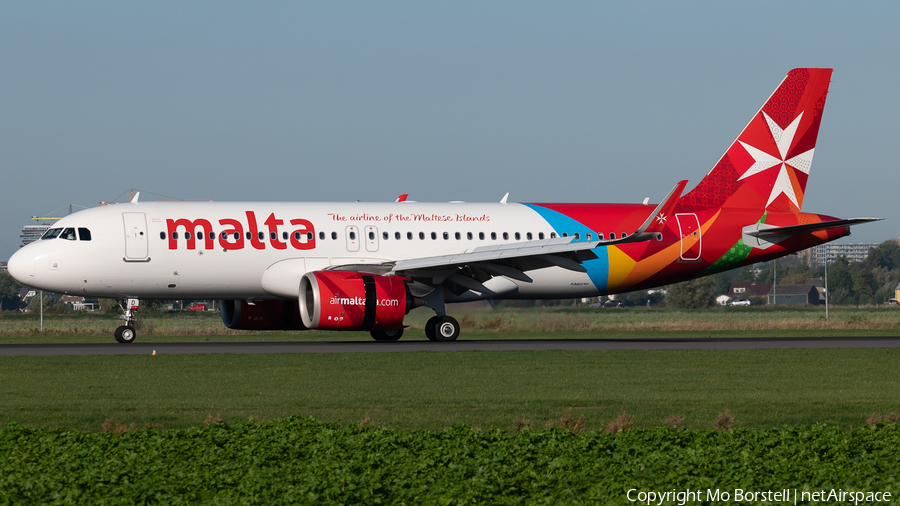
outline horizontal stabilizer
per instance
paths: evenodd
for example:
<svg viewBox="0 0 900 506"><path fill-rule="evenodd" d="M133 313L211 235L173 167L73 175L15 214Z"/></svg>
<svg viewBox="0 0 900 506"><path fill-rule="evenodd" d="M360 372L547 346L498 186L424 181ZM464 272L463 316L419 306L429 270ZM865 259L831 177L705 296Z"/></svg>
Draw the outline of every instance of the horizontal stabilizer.
<svg viewBox="0 0 900 506"><path fill-rule="evenodd" d="M855 219L837 220L781 227L761 228L757 230L744 230L745 234L756 237L775 235L792 235L849 226L883 220L883 218L853 218Z"/></svg>

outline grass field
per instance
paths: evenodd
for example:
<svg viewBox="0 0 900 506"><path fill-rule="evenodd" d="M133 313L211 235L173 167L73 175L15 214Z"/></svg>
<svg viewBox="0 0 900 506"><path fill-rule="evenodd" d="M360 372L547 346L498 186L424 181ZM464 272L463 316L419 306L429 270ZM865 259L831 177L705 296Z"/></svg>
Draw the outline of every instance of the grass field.
<svg viewBox="0 0 900 506"><path fill-rule="evenodd" d="M355 354L33 357L0 357L0 423L16 422L28 425L99 431L105 419L140 425L148 423L174 428L200 425L210 417L233 421L252 417L266 419L295 415L342 423L357 422L367 417L377 425L401 429L437 429L461 424L505 428L528 420L536 429L570 409L573 416L585 416L588 430L597 430L623 412L633 415L636 426L658 426L669 414L683 416L687 428L710 428L717 414L726 410L735 416L735 426L757 428L823 422L848 428L863 426L870 413L900 412L900 375L895 374L900 353L898 349L785 350L542 352L438 352Z"/></svg>
<svg viewBox="0 0 900 506"><path fill-rule="evenodd" d="M0 357L0 503L152 503L463 504L626 504L626 490L725 489L813 491L826 488L896 492L898 424L867 426L874 413L893 421L900 409L899 349L790 349L784 350L552 351L232 355ZM900 335L900 312L884 309L839 308L826 329L823 313L815 308L722 308L693 312L648 309L472 311L458 315L469 339L774 337ZM144 342L198 341L369 340L366 333L304 332L235 332L223 328L216 314L149 315L141 321L139 339ZM0 316L0 343L111 342L116 316L80 315L47 318L42 334L33 315ZM424 339L422 328L429 313L415 312L405 339ZM545 427L548 421L583 419L585 433ZM606 435L612 420L629 414L636 428ZM723 412L733 415L733 431L710 430ZM661 426L673 414L687 430Z"/></svg>
<svg viewBox="0 0 900 506"><path fill-rule="evenodd" d="M809 350L536 352L439 352L330 355L17 357L0 358L0 423L17 422L37 426L98 430L107 418L135 424L158 423L170 428L201 424L208 416L235 419L310 416L329 422L355 422L369 416L378 425L404 429L433 429L463 424L505 428L527 419L537 427L571 409L575 416L585 415L589 429L598 429L624 411L634 416L637 426L658 426L669 414L683 416L687 427L708 428L718 413L729 409L739 426L754 427L825 422L847 427L862 425L871 412L900 411L900 378L894 372L900 350L834 350ZM680 311L643 308L471 311L459 315L467 339L783 337L900 335L900 311L887 308L840 308L833 311L829 328L824 328L824 312L819 308L716 308L700 311ZM140 342L316 340L370 340L366 332L247 332L225 329L216 313L146 315L139 329ZM114 315L73 315L45 317L45 333L36 332L36 316L4 312L0 318L0 343L112 342L111 331L120 323ZM431 312L413 311L405 339L425 340L421 328Z"/></svg>
<svg viewBox="0 0 900 506"><path fill-rule="evenodd" d="M794 307L712 308L704 310L683 311L651 308L599 309L581 307L561 309L466 310L452 313L458 318L463 328L462 339L601 338L768 337L878 336L900 336L900 308L833 308L827 326L823 307ZM141 314L137 326L139 342L201 341L231 339L246 341L300 340L309 341L370 339L367 332L335 332L319 331L297 332L260 332L231 330L224 327L217 313ZM0 313L0 344L48 342L109 342L114 329L122 323L115 315L83 314L45 317L43 334L36 314ZM404 339L424 340L424 324L433 313L425 309L416 309L406 319L408 326Z"/></svg>

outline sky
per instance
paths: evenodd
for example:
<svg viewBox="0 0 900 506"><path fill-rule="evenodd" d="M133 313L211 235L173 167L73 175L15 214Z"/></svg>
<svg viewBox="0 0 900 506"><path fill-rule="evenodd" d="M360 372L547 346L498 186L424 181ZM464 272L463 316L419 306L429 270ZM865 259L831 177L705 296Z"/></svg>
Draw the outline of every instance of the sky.
<svg viewBox="0 0 900 506"><path fill-rule="evenodd" d="M21 228L34 216L64 215L70 207L127 200L130 187L142 192L142 199L210 199L218 201L391 201L404 192L414 201L498 202L508 191L513 202L658 202L682 178L692 187L707 173L792 67L835 68L802 210L840 217L882 217L888 220L857 227L842 242L879 242L900 236L896 216L900 152L897 121L900 116L899 2L502 2L174 2L9 2L0 3L0 262L19 248Z"/></svg>

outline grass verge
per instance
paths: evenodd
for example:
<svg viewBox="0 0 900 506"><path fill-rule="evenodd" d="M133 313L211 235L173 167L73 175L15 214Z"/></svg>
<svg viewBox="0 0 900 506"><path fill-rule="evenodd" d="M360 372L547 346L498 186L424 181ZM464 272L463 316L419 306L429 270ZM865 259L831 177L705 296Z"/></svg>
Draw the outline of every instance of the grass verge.
<svg viewBox="0 0 900 506"><path fill-rule="evenodd" d="M872 413L900 412L900 377L895 375L900 349L795 349L791 350L715 350L567 352L441 352L364 354L28 357L0 357L0 423L16 422L28 425L99 431L104 420L172 428L196 426L213 417L229 421L251 418L267 419L296 415L345 424L367 419L376 425L400 429L437 429L459 425L510 428L519 420L531 420L537 428L567 412L576 419L583 416L586 430L601 430L625 412L631 416L635 427L657 427L672 417L681 417L681 427L711 429L719 413L730 412L735 427L764 428L787 424L827 423L844 427L861 427Z"/></svg>
<svg viewBox="0 0 900 506"><path fill-rule="evenodd" d="M608 309L580 308L513 310L467 310L456 314L463 328L462 339L515 339L600 338L628 339L641 338L677 338L900 336L900 310L893 308L842 308L833 310L827 326L822 307L761 307L757 308L717 308L689 311L646 308ZM225 328L216 313L142 315L137 327L139 342L208 341L216 340L271 341L278 340L315 341L370 340L367 332L331 332L327 331L279 332L237 331ZM111 342L114 329L122 323L113 315L85 314L45 317L43 333L36 315L0 313L0 344L54 342ZM424 340L424 324L434 313L422 308L410 312L406 320L407 328L404 339Z"/></svg>

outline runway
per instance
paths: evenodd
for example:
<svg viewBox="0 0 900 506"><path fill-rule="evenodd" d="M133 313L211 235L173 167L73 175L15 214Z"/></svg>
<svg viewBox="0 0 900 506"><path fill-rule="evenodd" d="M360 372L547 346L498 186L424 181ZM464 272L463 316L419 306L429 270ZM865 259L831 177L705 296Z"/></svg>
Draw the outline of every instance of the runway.
<svg viewBox="0 0 900 506"><path fill-rule="evenodd" d="M51 344L0 344L0 356L69 356L92 355L150 355L155 351L157 355L189 355L208 354L359 353L458 351L533 351L556 350L579 351L636 350L703 350L856 348L900 348L900 337L841 337L837 338L753 338L641 339L628 340L618 339L536 340L462 340L446 343L417 341L378 342L374 341L310 342L237 342L135 343L129 344L107 343Z"/></svg>

